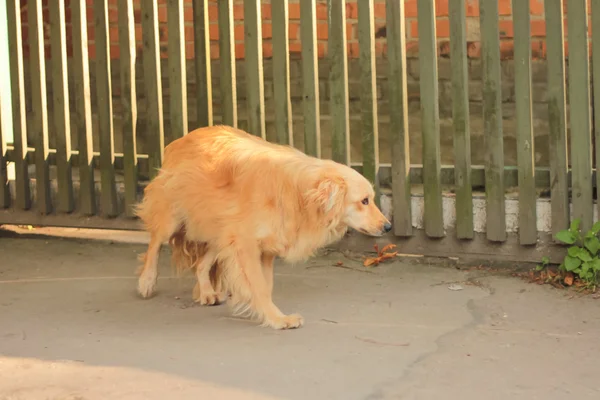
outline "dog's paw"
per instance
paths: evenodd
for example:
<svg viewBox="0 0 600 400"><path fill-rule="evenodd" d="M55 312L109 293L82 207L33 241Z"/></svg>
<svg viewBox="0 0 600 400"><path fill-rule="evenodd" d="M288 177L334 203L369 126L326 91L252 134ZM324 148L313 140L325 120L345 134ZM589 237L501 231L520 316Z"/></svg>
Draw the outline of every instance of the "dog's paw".
<svg viewBox="0 0 600 400"><path fill-rule="evenodd" d="M195 298L194 299L194 300L202 305L219 305L221 302L219 294L215 292L203 292L205 293L200 293L200 295Z"/></svg>
<svg viewBox="0 0 600 400"><path fill-rule="evenodd" d="M143 273L140 277L138 281L138 292L143 298L147 298L151 297L154 293L156 285L157 280L157 276L153 276L152 274Z"/></svg>
<svg viewBox="0 0 600 400"><path fill-rule="evenodd" d="M288 315L284 315L280 317L273 318L265 321L264 324L265 325L275 329L293 329L301 327L304 323L304 320L302 316L298 314L292 314Z"/></svg>

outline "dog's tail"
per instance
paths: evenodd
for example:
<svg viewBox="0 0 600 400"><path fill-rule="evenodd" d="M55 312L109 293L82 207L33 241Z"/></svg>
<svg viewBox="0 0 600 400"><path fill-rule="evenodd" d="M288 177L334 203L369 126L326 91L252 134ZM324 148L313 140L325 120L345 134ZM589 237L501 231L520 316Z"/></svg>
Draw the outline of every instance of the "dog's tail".
<svg viewBox="0 0 600 400"><path fill-rule="evenodd" d="M182 229L170 238L169 243L172 252L171 259L171 264L178 276L189 270L194 270L199 260L207 253L207 244L205 243L190 241L186 239L185 231Z"/></svg>

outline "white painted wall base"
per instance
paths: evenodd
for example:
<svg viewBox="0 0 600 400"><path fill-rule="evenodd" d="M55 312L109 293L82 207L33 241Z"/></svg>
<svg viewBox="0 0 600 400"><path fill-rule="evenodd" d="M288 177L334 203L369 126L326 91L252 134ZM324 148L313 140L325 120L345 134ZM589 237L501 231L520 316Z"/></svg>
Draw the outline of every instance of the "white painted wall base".
<svg viewBox="0 0 600 400"><path fill-rule="evenodd" d="M551 234L551 206L550 199L537 199L537 231ZM485 197L473 197L473 206L474 228L475 232L484 233L486 230L486 202ZM511 198L507 198L505 203L507 232L518 232L519 222L518 216L519 210L519 204L518 199ZM455 206L456 198L452 195L443 195L443 216L445 229L454 229L456 222L456 210ZM414 228L420 229L424 229L424 197L421 195L413 195L411 199L412 211L412 224ZM385 194L381 196L381 209L388 219L393 215L392 197ZM594 207L594 222L598 221L598 214L597 207Z"/></svg>

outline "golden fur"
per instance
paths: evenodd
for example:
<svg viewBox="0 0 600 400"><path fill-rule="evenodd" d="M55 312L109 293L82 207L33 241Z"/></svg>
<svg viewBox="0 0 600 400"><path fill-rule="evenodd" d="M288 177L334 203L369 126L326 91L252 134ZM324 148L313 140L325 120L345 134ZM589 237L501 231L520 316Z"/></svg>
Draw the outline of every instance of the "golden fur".
<svg viewBox="0 0 600 400"><path fill-rule="evenodd" d="M143 297L151 296L156 286L158 253L162 242L169 240L174 251L174 260L180 268L195 268L200 292L207 291L210 296L220 296L215 286L222 284L224 290L230 293L232 305L239 311L247 311L266 325L278 329L299 327L304 323L300 314L285 315L272 302L273 261L276 256L288 262L304 261L318 249L340 239L350 227L368 235L379 236L391 229L391 225L374 203L374 188L364 177L349 167L330 161L310 157L290 147L273 144L240 130L229 127L218 126L198 129L171 143L166 149L162 168L157 176L146 188L144 198L137 211L151 237L137 288ZM216 278L212 282L207 278L214 265ZM208 281L210 285L201 286Z"/></svg>

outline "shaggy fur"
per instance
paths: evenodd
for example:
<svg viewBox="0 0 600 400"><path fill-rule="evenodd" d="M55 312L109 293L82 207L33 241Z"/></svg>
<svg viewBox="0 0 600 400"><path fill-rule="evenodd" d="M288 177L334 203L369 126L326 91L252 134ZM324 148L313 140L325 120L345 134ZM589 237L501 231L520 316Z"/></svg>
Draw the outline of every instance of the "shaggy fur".
<svg viewBox="0 0 600 400"><path fill-rule="evenodd" d="M250 313L265 325L278 329L299 327L304 323L300 314L285 315L272 302L273 261L276 256L287 262L304 261L318 249L340 239L350 227L368 235L379 236L391 229L391 225L374 203L374 188L364 177L349 167L330 161L310 157L292 148L273 144L234 128L219 126L198 129L173 142L166 148L163 166L158 175L146 188L144 198L136 211L151 236L143 268L139 278L138 289L143 298L152 295L156 284L158 254L161 244L170 239L178 253L192 255L180 265L194 265L199 282L205 280L214 264L218 269L224 289L231 294L231 303L238 311Z"/></svg>

